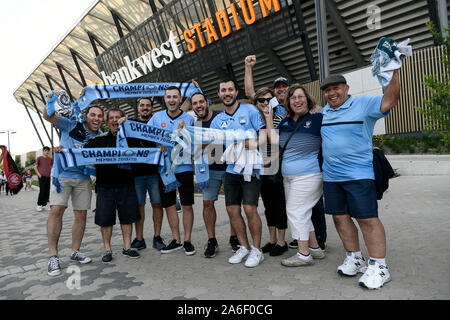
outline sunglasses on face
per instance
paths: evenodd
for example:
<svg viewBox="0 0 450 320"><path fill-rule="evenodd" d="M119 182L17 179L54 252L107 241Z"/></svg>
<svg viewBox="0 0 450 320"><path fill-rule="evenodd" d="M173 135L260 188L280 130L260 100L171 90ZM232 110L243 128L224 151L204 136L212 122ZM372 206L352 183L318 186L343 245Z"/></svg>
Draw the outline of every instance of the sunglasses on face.
<svg viewBox="0 0 450 320"><path fill-rule="evenodd" d="M259 98L258 97L257 102L262 103L266 102L269 103L272 98Z"/></svg>

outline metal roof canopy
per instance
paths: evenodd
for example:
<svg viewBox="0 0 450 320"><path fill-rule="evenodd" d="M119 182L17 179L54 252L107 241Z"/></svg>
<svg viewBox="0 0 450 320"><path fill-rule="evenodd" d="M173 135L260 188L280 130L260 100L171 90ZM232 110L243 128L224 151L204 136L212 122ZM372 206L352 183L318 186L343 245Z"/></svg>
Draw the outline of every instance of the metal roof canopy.
<svg viewBox="0 0 450 320"><path fill-rule="evenodd" d="M43 110L45 104L39 92L39 86L44 94L54 88L64 89L75 99L79 97L82 87L103 83L95 60L96 54L92 45L93 40L96 44L96 49L99 54L112 45L146 19L152 15L151 1L137 0L96 0L76 23L62 38L36 68L16 90L13 97L22 105L23 99L29 108L32 104L29 93L30 90L35 96L39 109ZM163 6L156 3L155 8L159 10Z"/></svg>
<svg viewBox="0 0 450 320"><path fill-rule="evenodd" d="M107 55L113 49L126 43L126 38L130 38L139 25L152 23L156 25L160 17L165 17L164 23L159 22L159 28L174 28L182 32L184 27L192 28L192 24L200 21L192 21L187 26L185 18L182 24L171 16L168 8L182 2L190 4L203 1L191 0L96 0L21 85L14 92L15 99L27 108L43 110L45 103L42 94L54 88L66 89L75 100L78 96L82 88L87 85L104 84L95 59ZM400 0L396 1L382 0L361 1L355 0L337 0L330 4L327 0L327 29L330 72L343 72L370 64L370 56L380 37L385 36L400 40L410 37L414 48L419 49L433 45L433 39L424 23L431 19L438 25L436 1L432 0ZM280 4L287 2L296 38L270 47L258 48L256 52L247 52L257 55L258 62L253 71L255 88L271 86L272 80L281 74L301 83L308 82L317 74L319 62L316 29L316 12L314 0L280 0ZM216 98L216 85L222 73L232 73L243 89L244 69L243 59L237 59L224 63L223 68L197 75L203 90L212 98ZM380 10L381 28L369 29L368 22L371 14L368 9L372 6ZM118 103L127 114L132 115L136 112L136 104L121 99ZM234 2L239 9L239 0L205 0L209 5L226 8L230 2ZM103 101L103 105L110 106L112 102L116 105L117 101ZM212 45L218 45L222 42L227 42L225 37ZM143 51L134 44L135 49L130 52ZM174 81L163 77L160 81ZM256 7L260 1L253 0ZM198 49L208 51L209 47ZM163 72L169 76L172 72Z"/></svg>

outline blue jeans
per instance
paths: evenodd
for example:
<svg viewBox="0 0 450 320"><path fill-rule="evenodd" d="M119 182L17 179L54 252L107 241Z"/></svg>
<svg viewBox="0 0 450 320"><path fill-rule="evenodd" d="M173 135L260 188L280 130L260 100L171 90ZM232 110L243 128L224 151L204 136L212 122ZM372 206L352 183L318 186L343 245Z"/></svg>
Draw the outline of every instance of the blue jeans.
<svg viewBox="0 0 450 320"><path fill-rule="evenodd" d="M161 199L159 187L159 176L156 174L152 175L138 176L135 177L135 185L138 202L138 205L141 206L145 205L147 192L148 192L150 199L151 204L161 204Z"/></svg>
<svg viewBox="0 0 450 320"><path fill-rule="evenodd" d="M224 184L225 178L225 171L210 170L209 173L209 184L207 188L203 190L203 200L217 200L220 189L220 187Z"/></svg>

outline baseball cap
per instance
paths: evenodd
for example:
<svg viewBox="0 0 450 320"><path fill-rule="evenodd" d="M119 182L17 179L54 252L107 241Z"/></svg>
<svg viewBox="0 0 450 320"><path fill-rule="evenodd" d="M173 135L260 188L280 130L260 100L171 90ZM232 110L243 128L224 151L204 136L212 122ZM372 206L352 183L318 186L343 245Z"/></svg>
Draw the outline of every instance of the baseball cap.
<svg viewBox="0 0 450 320"><path fill-rule="evenodd" d="M287 85L288 86L292 85L291 84L291 83L287 78L283 77L278 77L280 78L275 79L273 83L273 88L275 88L278 83L281 82Z"/></svg>
<svg viewBox="0 0 450 320"><path fill-rule="evenodd" d="M333 75L329 75L322 83L320 87L322 91L323 90L328 86L334 84L347 84L347 82L345 78L341 75L339 74L335 74Z"/></svg>

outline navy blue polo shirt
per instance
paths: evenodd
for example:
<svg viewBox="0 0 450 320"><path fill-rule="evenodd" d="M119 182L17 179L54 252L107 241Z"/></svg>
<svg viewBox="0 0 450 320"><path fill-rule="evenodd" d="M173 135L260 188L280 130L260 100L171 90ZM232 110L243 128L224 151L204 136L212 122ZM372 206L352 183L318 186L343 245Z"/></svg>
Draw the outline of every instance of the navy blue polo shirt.
<svg viewBox="0 0 450 320"><path fill-rule="evenodd" d="M321 172L318 159L321 143L321 134L320 134L322 119L322 114L311 114L307 113L301 126L292 137L289 141L283 154L282 167L282 175L303 175L319 173ZM282 120L278 127L280 137L279 142L280 148L283 148L288 138L303 119L301 116L296 122L290 116Z"/></svg>

